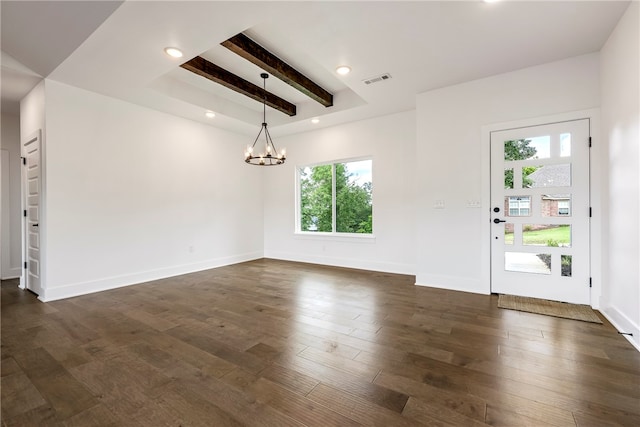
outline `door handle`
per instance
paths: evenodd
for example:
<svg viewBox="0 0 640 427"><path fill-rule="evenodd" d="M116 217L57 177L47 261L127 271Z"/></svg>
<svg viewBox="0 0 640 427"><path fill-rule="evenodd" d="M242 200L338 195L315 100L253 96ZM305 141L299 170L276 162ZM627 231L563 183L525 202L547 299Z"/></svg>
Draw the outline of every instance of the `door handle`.
<svg viewBox="0 0 640 427"><path fill-rule="evenodd" d="M501 220L497 218L496 218L492 221L496 224L503 223L507 221L505 220Z"/></svg>
<svg viewBox="0 0 640 427"><path fill-rule="evenodd" d="M37 223L31 225L34 227L39 227L39 224Z"/></svg>

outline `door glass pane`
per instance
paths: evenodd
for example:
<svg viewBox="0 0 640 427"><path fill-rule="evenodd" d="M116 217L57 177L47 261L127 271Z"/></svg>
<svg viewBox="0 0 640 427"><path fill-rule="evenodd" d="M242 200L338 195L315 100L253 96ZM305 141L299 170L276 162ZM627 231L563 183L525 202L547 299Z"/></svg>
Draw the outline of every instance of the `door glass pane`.
<svg viewBox="0 0 640 427"><path fill-rule="evenodd" d="M560 156L563 157L570 157L571 155L571 134L569 133L565 133L560 135Z"/></svg>
<svg viewBox="0 0 640 427"><path fill-rule="evenodd" d="M301 210L300 214L301 226L301 231L322 232L332 232L332 165L323 165L312 167L304 167L299 170L300 178L300 194Z"/></svg>
<svg viewBox="0 0 640 427"><path fill-rule="evenodd" d="M513 168L506 168L504 172L504 188L507 189L512 189L514 188L513 179L514 179L513 172Z"/></svg>
<svg viewBox="0 0 640 427"><path fill-rule="evenodd" d="M550 158L551 146L551 139L549 135L544 136L529 138L529 147L535 148L536 152L534 156L529 157L529 159L541 159Z"/></svg>
<svg viewBox="0 0 640 427"><path fill-rule="evenodd" d="M528 167L523 167L523 188L557 187L566 187L571 186L571 164L557 164L555 165L536 166Z"/></svg>
<svg viewBox="0 0 640 427"><path fill-rule="evenodd" d="M551 274L551 254L539 254L515 252L505 252L505 270L507 271L529 273L540 274L544 274L548 275Z"/></svg>
<svg viewBox="0 0 640 427"><path fill-rule="evenodd" d="M535 184L534 180L529 176L533 174L537 171L537 170L541 168L541 166L523 166L521 170L522 174L522 188L531 188L535 186L534 184Z"/></svg>
<svg viewBox="0 0 640 427"><path fill-rule="evenodd" d="M514 241L514 224L512 223L505 223L504 228L504 244L507 245L513 245Z"/></svg>
<svg viewBox="0 0 640 427"><path fill-rule="evenodd" d="M506 196L505 199L505 216L516 217L531 216L531 196Z"/></svg>
<svg viewBox="0 0 640 427"><path fill-rule="evenodd" d="M516 140L508 140L504 142L504 161L510 161L536 159L550 158L551 141L550 136L542 136L540 137L528 138Z"/></svg>
<svg viewBox="0 0 640 427"><path fill-rule="evenodd" d="M552 247L571 247L571 225L545 224L525 224L523 227L522 240L523 238L523 245L543 246Z"/></svg>
<svg viewBox="0 0 640 427"><path fill-rule="evenodd" d="M336 183L336 232L372 234L372 160L364 160L345 163L339 163L335 165Z"/></svg>
<svg viewBox="0 0 640 427"><path fill-rule="evenodd" d="M561 255L561 276L567 277L571 277L572 275L572 255Z"/></svg>
<svg viewBox="0 0 640 427"><path fill-rule="evenodd" d="M546 194L541 196L541 215L544 217L554 217L571 216L571 194Z"/></svg>

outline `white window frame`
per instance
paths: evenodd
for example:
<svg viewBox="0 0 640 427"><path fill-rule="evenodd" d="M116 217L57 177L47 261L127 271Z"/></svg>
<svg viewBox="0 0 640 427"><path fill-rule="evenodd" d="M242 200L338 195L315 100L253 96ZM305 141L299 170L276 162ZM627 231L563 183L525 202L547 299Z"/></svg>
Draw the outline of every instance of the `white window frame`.
<svg viewBox="0 0 640 427"><path fill-rule="evenodd" d="M353 233L339 232L335 231L337 218L336 211L336 177L335 164L363 161L369 160L371 163L372 184L373 182L373 164L374 160L372 156L359 157L343 159L300 165L295 166L295 194L296 198L295 207L295 234L302 237L327 238L361 239L366 240L375 239L374 232L375 228L374 224L375 220L374 194L371 195L372 203L372 233ZM319 166L332 165L332 232L308 231L301 230L301 192L300 179L301 177L300 170L307 167L311 168Z"/></svg>

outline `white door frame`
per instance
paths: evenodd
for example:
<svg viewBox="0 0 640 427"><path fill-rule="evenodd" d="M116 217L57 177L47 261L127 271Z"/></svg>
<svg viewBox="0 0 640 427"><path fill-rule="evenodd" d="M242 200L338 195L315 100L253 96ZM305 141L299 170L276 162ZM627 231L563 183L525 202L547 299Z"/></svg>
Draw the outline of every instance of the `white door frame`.
<svg viewBox="0 0 640 427"><path fill-rule="evenodd" d="M548 124L549 123L586 119L590 119L590 132L593 142L591 152L590 179L590 197L593 214L590 224L591 243L589 257L590 261L592 282L591 295L591 306L597 310L600 306L600 299L602 292L602 222L604 211L602 194L606 190L603 181L605 163L600 127L600 109L590 109L526 119L490 124L481 127L482 189L482 215L481 222L482 248L481 252L482 278L487 293L491 293L491 208L490 191L491 187L490 174L490 134L495 131Z"/></svg>

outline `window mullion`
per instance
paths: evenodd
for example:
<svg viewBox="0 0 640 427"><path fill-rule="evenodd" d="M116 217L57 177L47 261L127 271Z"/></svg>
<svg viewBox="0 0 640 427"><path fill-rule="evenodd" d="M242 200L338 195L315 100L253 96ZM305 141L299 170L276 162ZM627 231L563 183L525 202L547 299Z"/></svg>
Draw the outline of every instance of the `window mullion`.
<svg viewBox="0 0 640 427"><path fill-rule="evenodd" d="M335 233L336 231L336 226L337 222L336 217L337 213L336 204L336 165L332 163L332 232Z"/></svg>

